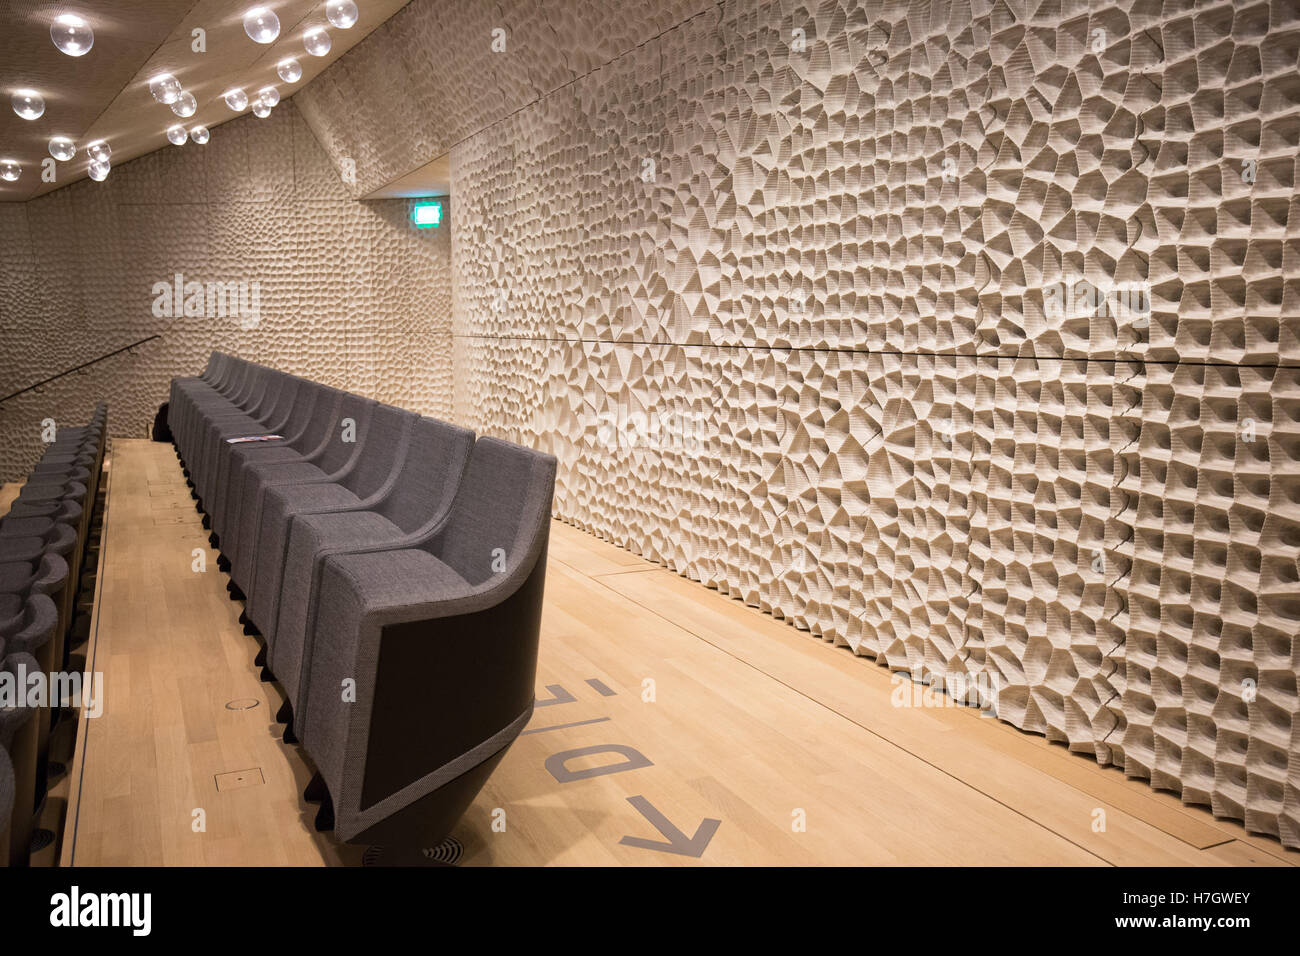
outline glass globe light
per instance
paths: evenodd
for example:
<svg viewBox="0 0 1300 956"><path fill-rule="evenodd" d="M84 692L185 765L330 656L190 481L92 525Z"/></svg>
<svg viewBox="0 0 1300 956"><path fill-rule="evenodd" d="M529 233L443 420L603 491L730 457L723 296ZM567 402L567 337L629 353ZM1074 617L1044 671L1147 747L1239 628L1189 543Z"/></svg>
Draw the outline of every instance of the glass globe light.
<svg viewBox="0 0 1300 956"><path fill-rule="evenodd" d="M233 88L223 93L223 98L227 106L232 110L238 112L244 110L248 105L249 100L247 95L242 88Z"/></svg>
<svg viewBox="0 0 1300 956"><path fill-rule="evenodd" d="M278 105L280 101L280 95L275 87L264 87L258 91L258 98L271 107Z"/></svg>
<svg viewBox="0 0 1300 956"><path fill-rule="evenodd" d="M183 126L177 124L168 128L167 133L168 140L174 145L179 146L183 146L187 140L187 134Z"/></svg>
<svg viewBox="0 0 1300 956"><path fill-rule="evenodd" d="M193 142L199 145L205 144L209 141L210 135L210 131L204 126L200 125L192 128L189 135Z"/></svg>
<svg viewBox="0 0 1300 956"><path fill-rule="evenodd" d="M300 64L297 59L291 57L281 61L277 65L277 72L281 79L288 83L293 83L298 81L302 75L302 69Z"/></svg>
<svg viewBox="0 0 1300 956"><path fill-rule="evenodd" d="M179 99L171 105L172 111L178 116L185 118L193 116L197 109L197 102L194 96L187 91L182 93Z"/></svg>
<svg viewBox="0 0 1300 956"><path fill-rule="evenodd" d="M89 174L90 178L98 182L104 181L107 177L111 167L108 161L94 162L89 166Z"/></svg>
<svg viewBox="0 0 1300 956"><path fill-rule="evenodd" d="M21 173L21 167L17 162L10 160L0 161L0 179L11 182L17 181Z"/></svg>
<svg viewBox="0 0 1300 956"><path fill-rule="evenodd" d="M67 55L74 57L82 56L92 48L94 41L93 30L85 20L73 14L65 14L56 18L50 28L51 38L56 48Z"/></svg>
<svg viewBox="0 0 1300 956"><path fill-rule="evenodd" d="M260 98L253 102L252 111L258 118L266 118L271 114L272 108L270 105Z"/></svg>
<svg viewBox="0 0 1300 956"><path fill-rule="evenodd" d="M328 0L325 6L326 17L332 25L340 29L349 29L356 23L359 15L358 9L353 0Z"/></svg>
<svg viewBox="0 0 1300 956"><path fill-rule="evenodd" d="M246 34L254 41L261 44L268 44L272 42L278 37L280 30L280 23L276 14L268 8L259 6L250 9L243 15L243 24Z"/></svg>
<svg viewBox="0 0 1300 956"><path fill-rule="evenodd" d="M108 163L111 156L111 149L106 142L99 140L93 142L86 147L87 154L93 162L99 162Z"/></svg>
<svg viewBox="0 0 1300 956"><path fill-rule="evenodd" d="M66 137L54 137L49 141L48 148L50 155L58 161L68 161L75 155L76 149L74 142Z"/></svg>
<svg viewBox="0 0 1300 956"><path fill-rule="evenodd" d="M151 78L149 85L150 92L157 101L166 105L173 105L181 96L183 91L180 83L172 74L164 73Z"/></svg>
<svg viewBox="0 0 1300 956"><path fill-rule="evenodd" d="M14 112L20 117L26 120L34 120L40 117L45 112L45 102L43 98L37 91L28 89L21 89L14 92L11 98L11 102Z"/></svg>
<svg viewBox="0 0 1300 956"><path fill-rule="evenodd" d="M303 40L305 49L310 55L318 57L326 56L330 51L332 44L330 36L324 28L317 27L310 30L305 34Z"/></svg>

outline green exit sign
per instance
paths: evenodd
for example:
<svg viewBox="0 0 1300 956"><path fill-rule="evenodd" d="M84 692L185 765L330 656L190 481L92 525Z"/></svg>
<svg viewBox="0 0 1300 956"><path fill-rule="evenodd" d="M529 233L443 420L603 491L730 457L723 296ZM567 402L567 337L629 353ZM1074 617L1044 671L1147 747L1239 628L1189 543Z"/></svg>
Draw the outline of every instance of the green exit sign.
<svg viewBox="0 0 1300 956"><path fill-rule="evenodd" d="M436 228L442 224L443 216L443 204L441 200L416 202L412 209L411 217L414 224L417 228Z"/></svg>

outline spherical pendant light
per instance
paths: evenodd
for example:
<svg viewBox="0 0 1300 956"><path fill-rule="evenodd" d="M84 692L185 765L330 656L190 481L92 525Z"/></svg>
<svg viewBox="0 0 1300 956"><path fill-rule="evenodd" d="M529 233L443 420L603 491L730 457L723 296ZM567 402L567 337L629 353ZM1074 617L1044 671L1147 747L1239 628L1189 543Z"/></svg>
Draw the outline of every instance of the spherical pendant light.
<svg viewBox="0 0 1300 956"><path fill-rule="evenodd" d="M328 0L325 6L326 17L332 25L340 29L349 29L357 22L359 11L353 0Z"/></svg>
<svg viewBox="0 0 1300 956"><path fill-rule="evenodd" d="M94 41L94 31L84 19L72 14L65 14L56 18L50 28L51 38L56 48L67 55L74 57L82 56L92 48Z"/></svg>
<svg viewBox="0 0 1300 956"><path fill-rule="evenodd" d="M243 19L244 28L248 36L256 42L262 44L268 44L272 42L279 36L280 28L280 23L276 14L268 8L259 6L252 8L245 13Z"/></svg>
<svg viewBox="0 0 1300 956"><path fill-rule="evenodd" d="M68 161L75 155L76 149L74 142L66 137L54 137L49 141L48 148L50 155L58 161Z"/></svg>
<svg viewBox="0 0 1300 956"><path fill-rule="evenodd" d="M332 41L328 32L323 27L316 27L304 34L303 40L306 51L311 55L317 57L322 57L328 54L332 45Z"/></svg>

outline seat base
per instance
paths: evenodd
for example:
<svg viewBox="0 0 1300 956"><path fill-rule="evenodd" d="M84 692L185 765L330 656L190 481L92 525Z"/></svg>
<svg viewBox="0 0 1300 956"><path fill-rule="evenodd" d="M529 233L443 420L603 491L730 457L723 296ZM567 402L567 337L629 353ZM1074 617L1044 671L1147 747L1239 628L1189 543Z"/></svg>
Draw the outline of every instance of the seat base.
<svg viewBox="0 0 1300 956"><path fill-rule="evenodd" d="M443 842L471 804L509 749L509 744L462 775L424 796L345 842L352 845L376 845L424 848L437 846Z"/></svg>

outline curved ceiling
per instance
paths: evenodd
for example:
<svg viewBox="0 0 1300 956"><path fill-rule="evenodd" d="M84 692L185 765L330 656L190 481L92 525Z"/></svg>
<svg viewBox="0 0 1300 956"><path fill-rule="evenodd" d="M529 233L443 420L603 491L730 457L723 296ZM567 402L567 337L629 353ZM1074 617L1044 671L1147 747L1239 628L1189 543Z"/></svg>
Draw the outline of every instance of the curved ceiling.
<svg viewBox="0 0 1300 956"><path fill-rule="evenodd" d="M87 177L89 162L84 146L100 138L110 144L114 166L169 145L165 130L174 125L215 127L242 114L231 111L220 97L228 89L241 86L251 95L264 86L275 86L283 99L289 97L401 8L409 0L355 0L361 16L351 29L338 30L326 20L324 0L111 0L74 0L68 3L10 0L0 5L0 159L15 161L23 167L17 182L0 181L0 201L24 201ZM50 25L61 14L75 14L90 23L96 36L91 50L79 58L63 54L51 42ZM148 79L160 73L172 73L199 103L194 116L182 119L150 95ZM268 45L257 44L244 33L243 12L257 5L271 7L281 22L278 40ZM17 116L8 102L16 89L40 91L46 103L44 115L30 122ZM74 159L54 164L55 181L44 182L42 161L50 157L47 143L54 136L67 136L78 145ZM310 57L303 48L303 34L314 27L326 27L333 43L326 57ZM291 55L303 66L300 81L288 85L276 74L276 63ZM180 148L203 149L190 141Z"/></svg>

